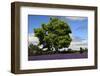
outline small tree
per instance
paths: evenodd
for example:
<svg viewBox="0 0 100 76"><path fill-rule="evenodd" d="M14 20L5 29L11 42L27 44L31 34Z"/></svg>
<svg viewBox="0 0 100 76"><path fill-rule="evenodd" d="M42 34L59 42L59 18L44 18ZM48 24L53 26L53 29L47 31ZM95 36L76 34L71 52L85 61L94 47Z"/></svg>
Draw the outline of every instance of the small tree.
<svg viewBox="0 0 100 76"><path fill-rule="evenodd" d="M80 48L80 53L83 53L84 51L84 50L81 46Z"/></svg>
<svg viewBox="0 0 100 76"><path fill-rule="evenodd" d="M42 51L41 50L38 46L31 44L28 46L28 51L29 55L35 55L42 54Z"/></svg>
<svg viewBox="0 0 100 76"><path fill-rule="evenodd" d="M33 46L35 45L31 44L28 46L28 55L31 56L29 55L34 55L36 52L36 47Z"/></svg>
<svg viewBox="0 0 100 76"><path fill-rule="evenodd" d="M89 50L86 48L85 47L84 52L87 52Z"/></svg>

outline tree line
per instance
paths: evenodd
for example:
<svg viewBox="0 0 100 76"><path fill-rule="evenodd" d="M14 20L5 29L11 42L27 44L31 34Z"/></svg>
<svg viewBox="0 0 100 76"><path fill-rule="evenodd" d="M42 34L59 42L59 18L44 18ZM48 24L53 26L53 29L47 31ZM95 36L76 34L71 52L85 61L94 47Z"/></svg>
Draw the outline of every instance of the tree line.
<svg viewBox="0 0 100 76"><path fill-rule="evenodd" d="M89 49L80 47L80 49L78 50L73 50L70 48L66 50L65 49L61 51L59 51L57 52L52 50L52 51L47 50L49 49L45 50L41 49L37 46L32 44L30 44L28 48L28 55L31 56L41 55L45 55L58 54L70 54L74 53L72 54L77 53L81 54L87 52L88 50Z"/></svg>

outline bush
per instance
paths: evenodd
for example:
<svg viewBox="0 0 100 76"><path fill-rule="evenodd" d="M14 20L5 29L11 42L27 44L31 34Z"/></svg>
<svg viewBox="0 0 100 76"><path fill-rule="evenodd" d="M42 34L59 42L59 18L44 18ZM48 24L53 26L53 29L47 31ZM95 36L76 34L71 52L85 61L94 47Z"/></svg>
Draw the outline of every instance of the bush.
<svg viewBox="0 0 100 76"><path fill-rule="evenodd" d="M80 53L87 52L89 50L87 48L83 49L84 48L80 47Z"/></svg>
<svg viewBox="0 0 100 76"><path fill-rule="evenodd" d="M28 48L28 55L30 56L39 54L40 56L42 53L42 48L41 50L38 46L31 44L30 44Z"/></svg>

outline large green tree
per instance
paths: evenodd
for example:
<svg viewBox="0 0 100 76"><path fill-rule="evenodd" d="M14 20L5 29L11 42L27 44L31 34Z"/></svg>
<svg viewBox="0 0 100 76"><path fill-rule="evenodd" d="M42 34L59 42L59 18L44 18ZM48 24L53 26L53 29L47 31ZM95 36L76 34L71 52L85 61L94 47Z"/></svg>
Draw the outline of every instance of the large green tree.
<svg viewBox="0 0 100 76"><path fill-rule="evenodd" d="M39 45L43 45L43 48L48 48L48 50L53 51L51 50L59 51L59 49L64 48L68 48L72 40L69 34L72 33L70 28L68 24L62 20L61 20L57 18L50 18L50 20L47 24L43 24L42 23L41 28L38 28L34 29L35 35L35 36L39 38Z"/></svg>

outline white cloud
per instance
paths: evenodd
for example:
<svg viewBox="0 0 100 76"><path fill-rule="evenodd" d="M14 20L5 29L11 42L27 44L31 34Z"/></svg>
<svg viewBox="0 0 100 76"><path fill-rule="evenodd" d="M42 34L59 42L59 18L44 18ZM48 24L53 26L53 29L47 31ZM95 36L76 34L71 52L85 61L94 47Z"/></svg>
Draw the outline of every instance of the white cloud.
<svg viewBox="0 0 100 76"><path fill-rule="evenodd" d="M69 16L71 17L66 17L67 19L74 20L83 20L87 18L85 17L81 17L73 16Z"/></svg>
<svg viewBox="0 0 100 76"><path fill-rule="evenodd" d="M28 39L29 44L38 45L39 41L39 39L33 35L35 34L33 33L31 34L29 34Z"/></svg>
<svg viewBox="0 0 100 76"><path fill-rule="evenodd" d="M72 39L72 41L69 47L70 48L74 50L79 50L81 48L79 47L86 48L88 47L88 41L86 39L82 39L76 38L75 37L71 35Z"/></svg>
<svg viewBox="0 0 100 76"><path fill-rule="evenodd" d="M70 48L74 50L79 50L81 48L79 47L86 48L88 47L88 41L85 39L80 39L76 37L72 36L72 34L70 34L70 35L72 39L72 41L69 47ZM39 41L40 40L36 37L35 37L33 33L31 34L29 34L28 39L29 44L33 43L31 44L35 45L38 45ZM44 46L42 45L40 46L38 47L41 48Z"/></svg>

